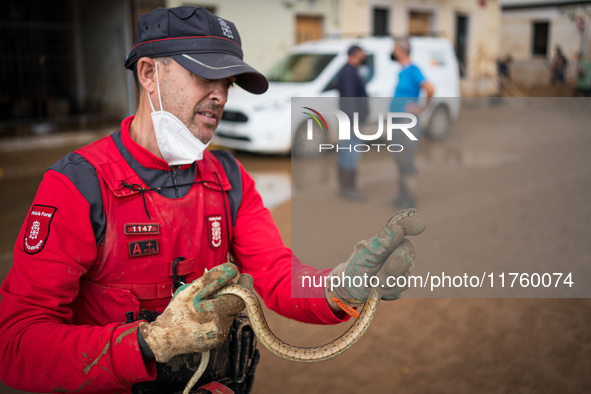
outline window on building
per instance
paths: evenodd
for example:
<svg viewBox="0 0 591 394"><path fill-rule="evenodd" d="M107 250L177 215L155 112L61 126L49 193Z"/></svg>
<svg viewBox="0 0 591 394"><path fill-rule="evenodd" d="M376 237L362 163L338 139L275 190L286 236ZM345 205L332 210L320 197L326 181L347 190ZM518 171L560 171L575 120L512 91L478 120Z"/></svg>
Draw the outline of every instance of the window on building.
<svg viewBox="0 0 591 394"><path fill-rule="evenodd" d="M385 8L373 8L373 27L372 36L389 36L389 9Z"/></svg>
<svg viewBox="0 0 591 394"><path fill-rule="evenodd" d="M549 22L534 22L533 25L532 55L536 55L545 56L548 54L548 48L549 26Z"/></svg>
<svg viewBox="0 0 591 394"><path fill-rule="evenodd" d="M433 13L427 12L411 11L409 15L409 35L414 36L429 36L433 34Z"/></svg>
<svg viewBox="0 0 591 394"><path fill-rule="evenodd" d="M128 4L119 0L84 1L56 0L52 1L11 0L4 1L0 19L0 121L0 136L6 136L94 128L121 123L120 119L133 109L129 106L130 96L125 87L127 79L130 75L122 66L122 60L127 54L125 39L131 31L130 21L125 17Z"/></svg>
<svg viewBox="0 0 591 394"><path fill-rule="evenodd" d="M318 40L323 38L323 17L300 16L296 16L296 44L302 43L304 42Z"/></svg>

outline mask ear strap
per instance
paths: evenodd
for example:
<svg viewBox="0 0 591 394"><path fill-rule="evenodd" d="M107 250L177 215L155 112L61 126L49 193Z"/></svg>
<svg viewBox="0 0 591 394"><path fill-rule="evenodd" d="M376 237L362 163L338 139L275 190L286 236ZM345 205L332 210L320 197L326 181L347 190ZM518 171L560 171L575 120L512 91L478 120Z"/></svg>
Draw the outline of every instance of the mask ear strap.
<svg viewBox="0 0 591 394"><path fill-rule="evenodd" d="M158 61L155 61L157 86L159 102L161 111L164 111L162 103L160 89L159 85L158 72Z"/></svg>
<svg viewBox="0 0 591 394"><path fill-rule="evenodd" d="M156 75L157 86L160 108L161 112L163 109L162 103L160 90L159 86L158 71L158 66L157 68L158 63L159 62L155 61ZM153 112L156 112L155 108L152 103L150 94L147 91L148 98Z"/></svg>
<svg viewBox="0 0 591 394"><path fill-rule="evenodd" d="M152 112L156 112L152 102L151 99L149 92L146 91L149 101L150 104L152 109Z"/></svg>

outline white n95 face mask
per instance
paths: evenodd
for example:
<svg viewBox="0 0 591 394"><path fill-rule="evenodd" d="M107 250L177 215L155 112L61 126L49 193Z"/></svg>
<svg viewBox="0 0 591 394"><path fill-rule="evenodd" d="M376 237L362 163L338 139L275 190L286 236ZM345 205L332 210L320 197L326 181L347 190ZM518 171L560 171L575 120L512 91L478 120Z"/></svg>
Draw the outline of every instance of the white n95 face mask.
<svg viewBox="0 0 591 394"><path fill-rule="evenodd" d="M156 66L156 76L160 111L156 111L151 100L149 92L147 92L152 111L151 116L158 146L163 159L170 165L178 165L189 164L203 158L203 153L209 144L202 143L198 138L194 136L181 120L171 113L163 110L158 78L157 62L155 62Z"/></svg>

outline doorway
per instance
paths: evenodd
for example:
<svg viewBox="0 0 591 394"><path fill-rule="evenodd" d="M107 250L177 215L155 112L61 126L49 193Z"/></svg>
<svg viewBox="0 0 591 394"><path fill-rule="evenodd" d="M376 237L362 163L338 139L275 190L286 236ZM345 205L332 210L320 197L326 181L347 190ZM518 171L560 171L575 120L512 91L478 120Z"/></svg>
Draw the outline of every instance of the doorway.
<svg viewBox="0 0 591 394"><path fill-rule="evenodd" d="M456 27L455 44L456 54L459 66L460 72L460 77L464 77L466 74L467 48L468 44L468 24L469 20L467 16L460 14L456 14Z"/></svg>
<svg viewBox="0 0 591 394"><path fill-rule="evenodd" d="M409 16L409 36L429 36L433 34L433 15L431 12L415 11L410 11Z"/></svg>
<svg viewBox="0 0 591 394"><path fill-rule="evenodd" d="M301 16L296 16L296 44L302 43L304 42L318 40L323 38L323 17Z"/></svg>

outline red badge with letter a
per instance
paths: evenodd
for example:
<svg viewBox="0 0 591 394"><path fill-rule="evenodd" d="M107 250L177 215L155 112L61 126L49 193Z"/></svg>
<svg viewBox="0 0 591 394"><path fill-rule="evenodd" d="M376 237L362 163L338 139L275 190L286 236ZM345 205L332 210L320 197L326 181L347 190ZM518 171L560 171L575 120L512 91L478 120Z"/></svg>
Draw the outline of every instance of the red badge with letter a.
<svg viewBox="0 0 591 394"><path fill-rule="evenodd" d="M51 222L57 209L56 207L40 205L33 205L26 226L23 243L24 251L29 254L34 254L40 252L46 244L49 235Z"/></svg>
<svg viewBox="0 0 591 394"><path fill-rule="evenodd" d="M217 249L221 246L222 242L222 218L220 214L215 216L208 216L208 232L211 248Z"/></svg>

